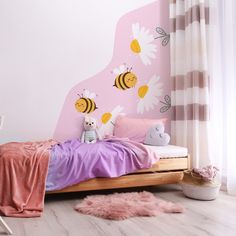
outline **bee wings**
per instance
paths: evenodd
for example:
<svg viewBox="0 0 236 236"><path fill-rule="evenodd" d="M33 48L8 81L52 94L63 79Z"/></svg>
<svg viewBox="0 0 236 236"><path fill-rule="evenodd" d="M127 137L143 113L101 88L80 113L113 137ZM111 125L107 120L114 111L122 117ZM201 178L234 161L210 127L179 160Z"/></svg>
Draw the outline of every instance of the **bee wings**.
<svg viewBox="0 0 236 236"><path fill-rule="evenodd" d="M126 70L126 68L124 64L120 65L117 69L116 67L113 71L114 74L118 75L124 73Z"/></svg>
<svg viewBox="0 0 236 236"><path fill-rule="evenodd" d="M96 97L96 94L85 89L83 92L83 97L92 99Z"/></svg>

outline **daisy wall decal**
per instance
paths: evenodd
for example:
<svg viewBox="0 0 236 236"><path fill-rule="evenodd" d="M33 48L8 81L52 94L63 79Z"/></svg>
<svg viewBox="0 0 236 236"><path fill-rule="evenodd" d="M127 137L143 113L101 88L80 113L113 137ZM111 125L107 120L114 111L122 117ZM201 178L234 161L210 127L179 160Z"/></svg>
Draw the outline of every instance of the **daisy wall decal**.
<svg viewBox="0 0 236 236"><path fill-rule="evenodd" d="M161 96L163 91L162 86L163 86L162 83L158 83L160 77L156 75L153 75L149 81L148 82L148 83L139 87L138 92L139 99L137 109L137 113L143 114L145 112L143 111L148 111L154 109L154 106L158 104L159 102L159 101L158 97Z"/></svg>
<svg viewBox="0 0 236 236"><path fill-rule="evenodd" d="M137 54L141 57L140 58L144 65L151 65L151 59L157 58L156 57L155 53L156 51L156 45L152 43L154 40L154 36L150 34L149 35L149 30L147 30L143 27L140 27L139 23L135 23L137 24L133 24L132 27L133 39L130 45L130 47L133 53Z"/></svg>
<svg viewBox="0 0 236 236"><path fill-rule="evenodd" d="M121 106L119 105L115 107L111 112L107 112L102 115L101 118L102 125L101 126L99 129L99 133L104 137L106 135L113 135L114 125L115 125L116 117L122 112L124 108Z"/></svg>

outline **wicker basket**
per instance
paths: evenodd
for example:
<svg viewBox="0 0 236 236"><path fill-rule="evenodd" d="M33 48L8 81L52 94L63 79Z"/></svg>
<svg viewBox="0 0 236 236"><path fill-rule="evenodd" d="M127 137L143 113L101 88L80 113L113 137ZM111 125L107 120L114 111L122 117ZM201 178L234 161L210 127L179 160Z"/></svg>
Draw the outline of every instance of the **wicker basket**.
<svg viewBox="0 0 236 236"><path fill-rule="evenodd" d="M202 178L188 170L184 172L184 176L182 181L181 184L183 191L183 192L187 197L200 200L213 200L218 196L219 190L221 185L217 179L217 178L211 181L206 181L202 179Z"/></svg>

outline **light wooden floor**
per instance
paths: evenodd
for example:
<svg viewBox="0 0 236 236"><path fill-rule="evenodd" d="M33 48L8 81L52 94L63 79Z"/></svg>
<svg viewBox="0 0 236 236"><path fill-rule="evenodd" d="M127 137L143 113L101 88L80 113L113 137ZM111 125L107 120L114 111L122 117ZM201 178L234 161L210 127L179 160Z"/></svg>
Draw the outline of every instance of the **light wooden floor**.
<svg viewBox="0 0 236 236"><path fill-rule="evenodd" d="M25 236L62 236L64 235L77 236L145 236L149 235L162 236L191 236L195 235L200 236L236 236L236 197L230 196L223 192L221 192L219 197L213 201L202 201L192 200L184 197L178 185L170 185L168 186L163 186L133 189L133 191L138 191L145 190L153 192L158 196L168 200L180 203L187 209L184 214L162 214L156 217L142 217L132 218L122 221L112 221L84 215L80 214L73 210L74 206L84 197L92 192L51 196L47 197L45 203L45 209L41 218L10 218L4 217L5 220L13 230L14 235ZM111 191L101 192L104 193L113 193ZM4 234L0 228L0 235ZM118 192L125 192L123 190Z"/></svg>

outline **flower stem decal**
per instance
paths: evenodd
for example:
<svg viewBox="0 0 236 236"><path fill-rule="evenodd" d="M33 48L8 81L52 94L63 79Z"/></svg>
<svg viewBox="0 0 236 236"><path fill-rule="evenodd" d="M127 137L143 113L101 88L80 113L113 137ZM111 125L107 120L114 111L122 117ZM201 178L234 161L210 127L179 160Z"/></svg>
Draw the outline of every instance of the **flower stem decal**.
<svg viewBox="0 0 236 236"><path fill-rule="evenodd" d="M166 46L168 43L170 39L170 34L167 34L161 27L157 27L156 30L156 32L160 35L154 38L157 39L162 39L162 46Z"/></svg>

